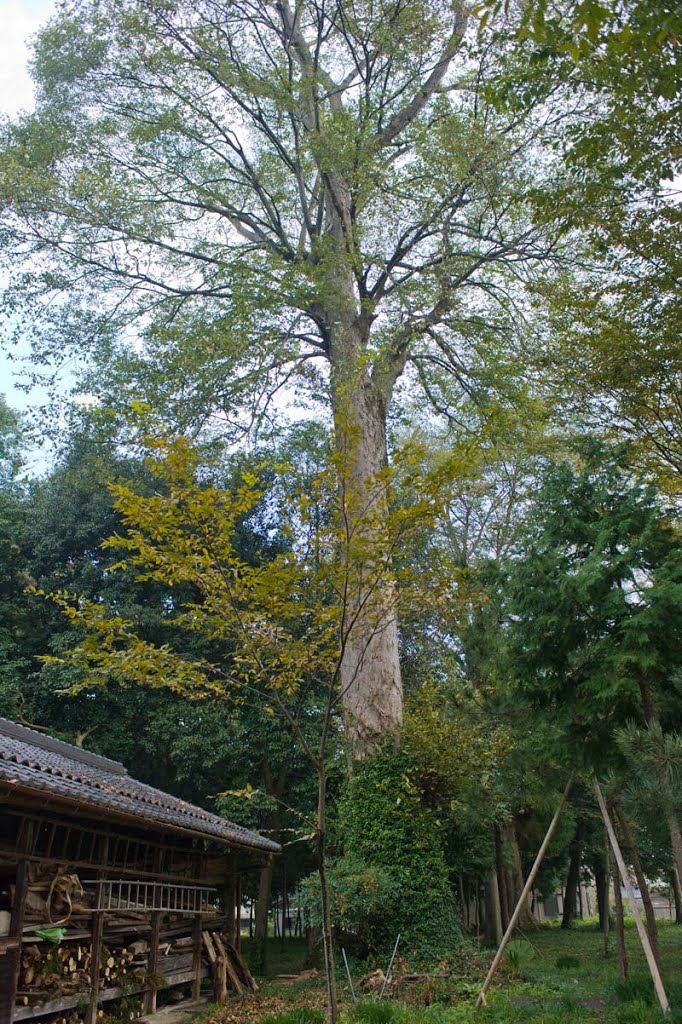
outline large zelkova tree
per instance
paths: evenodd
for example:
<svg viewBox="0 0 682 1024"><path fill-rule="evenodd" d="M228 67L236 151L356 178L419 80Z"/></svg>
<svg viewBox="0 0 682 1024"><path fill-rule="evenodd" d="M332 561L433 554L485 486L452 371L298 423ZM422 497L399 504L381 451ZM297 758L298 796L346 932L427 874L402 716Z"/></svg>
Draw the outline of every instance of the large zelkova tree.
<svg viewBox="0 0 682 1024"><path fill-rule="evenodd" d="M405 378L437 397L442 379L465 382L472 355L513 332L515 297L529 269L553 253L553 244L531 223L523 196L530 180L538 184L548 164L535 160L538 140L563 114L543 106L544 89L518 103L494 107L488 86L511 43L504 33L479 35L466 3L389 0L383 3L183 0L67 0L37 38L33 57L37 110L6 128L0 157L5 249L15 275L7 296L10 313L32 297L43 325L32 328L44 358L94 341L98 357L87 387L106 398L150 397L168 418L243 420L240 403L266 401L285 383L306 381L330 406L343 467L341 487L359 511L369 502L384 510L387 489L374 486L387 462L387 417L398 380ZM402 690L396 622L390 587L370 597L358 587L342 668L345 720L353 749L360 757L402 726ZM108 372L114 366L135 371L136 384ZM126 357L120 345L132 335L138 342Z"/></svg>

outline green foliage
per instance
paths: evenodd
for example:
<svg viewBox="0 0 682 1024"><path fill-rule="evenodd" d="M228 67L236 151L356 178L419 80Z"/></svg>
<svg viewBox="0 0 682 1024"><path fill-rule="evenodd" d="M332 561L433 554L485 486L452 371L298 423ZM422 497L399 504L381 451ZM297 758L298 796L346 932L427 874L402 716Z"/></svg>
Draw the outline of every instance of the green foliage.
<svg viewBox="0 0 682 1024"><path fill-rule="evenodd" d="M513 940L509 942L505 951L505 961L512 977L515 978L520 975L524 966L532 960L535 956L535 951L528 941L522 940Z"/></svg>
<svg viewBox="0 0 682 1024"><path fill-rule="evenodd" d="M390 999L380 1000L375 999L360 1001L353 1009L352 1020L358 1024L399 1024L402 1016L401 1007Z"/></svg>
<svg viewBox="0 0 682 1024"><path fill-rule="evenodd" d="M671 691L671 677L678 665L682 643L679 627L682 609L682 549L673 515L665 512L654 488L630 473L622 453L586 443L576 465L566 461L548 468L530 519L528 532L509 567L510 663L520 692L528 696L538 708L551 709L552 720L585 744L584 754L603 762L613 754L614 731L628 719L643 720Z"/></svg>
<svg viewBox="0 0 682 1024"><path fill-rule="evenodd" d="M403 889L399 881L390 870L369 860L364 860L352 851L330 864L328 872L329 883L333 902L333 921L343 936L343 940L356 955L365 956L387 951L398 933L392 931L395 924L395 910L403 896ZM319 927L321 923L320 888L318 875L313 875L304 880L301 887L301 893L308 920L313 925Z"/></svg>
<svg viewBox="0 0 682 1024"><path fill-rule="evenodd" d="M641 973L632 973L627 980L618 979L613 987L614 994L619 1001L629 1003L653 1004L656 1000L654 987L650 975Z"/></svg>
<svg viewBox="0 0 682 1024"><path fill-rule="evenodd" d="M310 1007L296 1008L272 1015L268 1015L262 1018L261 1024L324 1024L325 1018L320 1011Z"/></svg>
<svg viewBox="0 0 682 1024"><path fill-rule="evenodd" d="M349 875L358 861L380 871L374 892L376 900L366 902L363 909L359 892L352 903L354 915L341 920L342 926L363 953L389 950L400 932L402 955L415 960L452 954L462 942L445 860L443 824L434 811L425 805L416 782L414 764L407 754L385 751L375 758L356 765L340 804L339 815L344 851L350 859L345 865ZM391 889L390 906L383 905ZM359 871L354 877L360 879L368 877Z"/></svg>
<svg viewBox="0 0 682 1024"><path fill-rule="evenodd" d="M579 969L581 965L581 961L579 957L568 954L566 954L556 958L555 963L558 970L567 971L574 971Z"/></svg>

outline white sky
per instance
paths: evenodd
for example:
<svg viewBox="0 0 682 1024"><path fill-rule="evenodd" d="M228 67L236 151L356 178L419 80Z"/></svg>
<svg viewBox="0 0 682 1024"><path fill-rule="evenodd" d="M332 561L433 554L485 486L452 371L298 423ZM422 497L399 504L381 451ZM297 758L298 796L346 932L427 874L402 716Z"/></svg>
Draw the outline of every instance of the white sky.
<svg viewBox="0 0 682 1024"><path fill-rule="evenodd" d="M55 0L0 0L0 114L12 116L24 109L29 109L33 103L33 89L27 66L29 52L28 39L50 16L55 6ZM41 400L42 395L27 394L16 389L14 380L17 364L9 361L5 353L0 350L0 394L4 394L10 405L16 408L25 408Z"/></svg>
<svg viewBox="0 0 682 1024"><path fill-rule="evenodd" d="M15 114L18 110L31 106L33 98L32 84L26 68L28 53L27 39L43 23L48 19L55 6L54 0L0 0L0 110L4 113Z"/></svg>

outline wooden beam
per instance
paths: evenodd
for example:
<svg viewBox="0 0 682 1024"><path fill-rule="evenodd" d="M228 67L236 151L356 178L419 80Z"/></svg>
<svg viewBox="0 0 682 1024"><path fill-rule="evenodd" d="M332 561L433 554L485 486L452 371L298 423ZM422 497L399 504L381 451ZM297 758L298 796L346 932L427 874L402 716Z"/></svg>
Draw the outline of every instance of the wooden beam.
<svg viewBox="0 0 682 1024"><path fill-rule="evenodd" d="M597 799L607 831L609 839L623 883L652 978L659 1003L664 1016L669 1016L671 1011L660 973L647 932L643 924L630 879L599 783L595 779L594 788Z"/></svg>
<svg viewBox="0 0 682 1024"><path fill-rule="evenodd" d="M572 785L572 777L567 784L540 848L508 925L475 1004L476 1008L486 1004L485 995L500 964L507 944L512 935L524 904L531 890L547 849L555 830Z"/></svg>
<svg viewBox="0 0 682 1024"><path fill-rule="evenodd" d="M201 982L202 950L202 920L199 913L195 918L193 932L193 963L192 967L195 976L193 982L192 997L196 1002L200 997Z"/></svg>

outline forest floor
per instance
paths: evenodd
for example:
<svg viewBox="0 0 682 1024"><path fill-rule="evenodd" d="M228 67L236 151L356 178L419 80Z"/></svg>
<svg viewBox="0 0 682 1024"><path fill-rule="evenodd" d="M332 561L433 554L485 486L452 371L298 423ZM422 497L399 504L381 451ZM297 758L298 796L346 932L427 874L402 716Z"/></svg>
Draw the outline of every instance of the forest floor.
<svg viewBox="0 0 682 1024"><path fill-rule="evenodd" d="M379 1004L375 998L365 996L354 1008L346 980L339 975L341 1009L345 1024L545 1024L567 1024L578 1021L612 1024L654 1024L662 1019L633 922L626 924L626 943L630 964L629 983L620 982L614 934L610 937L608 955L604 954L604 939L593 923L585 922L566 932L551 924L525 936L533 951L515 976L504 964L493 982L486 1007L476 1011L474 1003L492 953L474 948L457 956L449 976L443 976L443 965L436 965L429 978L401 985L395 996ZM232 999L226 1008L208 1007L195 1020L196 1024L323 1024L325 989L322 975L305 976L299 981L276 977L304 970L305 947L299 940L270 941L268 973L260 979L258 995ZM659 928L663 978L673 1011L672 1021L682 1023L682 927L661 920ZM364 972L354 964L354 981L357 985ZM248 959L248 941L244 950Z"/></svg>

